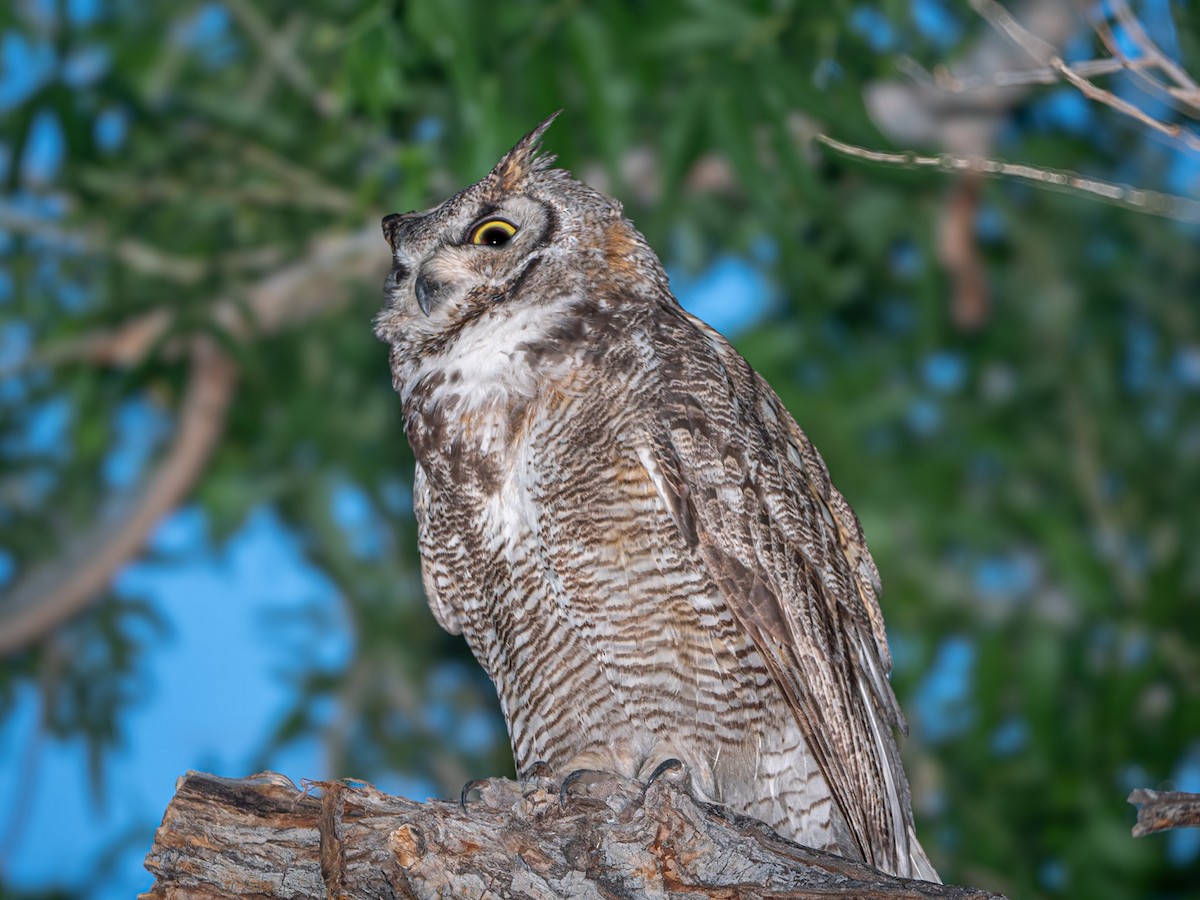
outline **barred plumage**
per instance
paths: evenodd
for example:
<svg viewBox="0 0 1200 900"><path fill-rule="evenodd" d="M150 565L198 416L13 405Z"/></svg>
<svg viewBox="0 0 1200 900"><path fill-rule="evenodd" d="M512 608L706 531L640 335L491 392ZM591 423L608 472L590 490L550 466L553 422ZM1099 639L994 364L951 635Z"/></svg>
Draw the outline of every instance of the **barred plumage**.
<svg viewBox="0 0 1200 900"><path fill-rule="evenodd" d="M908 789L892 730L904 724L887 678L890 662L878 602L878 577L854 513L832 485L819 455L769 387L718 334L678 307L658 259L615 202L581 184L536 151L547 121L518 144L486 178L435 209L383 220L395 256L376 333L390 345L393 376L416 459L415 501L425 586L433 612L444 629L462 634L497 686L519 772L542 760L561 772L591 767L643 779L668 758L684 762L697 795L762 820L800 842L859 858L892 873L937 879L913 832Z"/></svg>

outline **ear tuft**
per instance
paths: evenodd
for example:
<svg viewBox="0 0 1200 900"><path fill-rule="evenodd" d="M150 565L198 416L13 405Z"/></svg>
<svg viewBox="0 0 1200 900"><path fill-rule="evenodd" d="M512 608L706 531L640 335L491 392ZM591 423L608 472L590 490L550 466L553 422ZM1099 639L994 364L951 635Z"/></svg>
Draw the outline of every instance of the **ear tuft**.
<svg viewBox="0 0 1200 900"><path fill-rule="evenodd" d="M526 135L497 163L490 176L497 181L503 190L511 190L530 174L550 168L556 157L552 155L539 155L541 139L552 123L563 110L559 110L548 117Z"/></svg>

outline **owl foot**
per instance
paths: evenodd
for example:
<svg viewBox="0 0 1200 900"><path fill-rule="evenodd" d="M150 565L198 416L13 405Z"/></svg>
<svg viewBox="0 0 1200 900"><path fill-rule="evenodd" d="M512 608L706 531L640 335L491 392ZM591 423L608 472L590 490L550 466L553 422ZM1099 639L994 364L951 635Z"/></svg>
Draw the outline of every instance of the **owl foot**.
<svg viewBox="0 0 1200 900"><path fill-rule="evenodd" d="M554 771L548 763L542 760L537 760L531 764L527 770L520 777L520 781L531 781L535 779L544 779L553 778Z"/></svg>
<svg viewBox="0 0 1200 900"><path fill-rule="evenodd" d="M655 769L650 773L645 782L645 787L648 788L661 777L667 776L667 782L677 782L687 777L687 767L677 758L668 758L657 765Z"/></svg>
<svg viewBox="0 0 1200 900"><path fill-rule="evenodd" d="M522 796L527 799L537 795L554 795L560 792L559 784L553 769L549 764L543 761L536 761L522 774L518 776Z"/></svg>
<svg viewBox="0 0 1200 900"><path fill-rule="evenodd" d="M599 770L582 768L573 771L564 778L559 789L559 796L560 808L565 808L569 796L578 794L580 790L585 790L590 787L612 779L614 776L610 773Z"/></svg>
<svg viewBox="0 0 1200 900"><path fill-rule="evenodd" d="M470 779L463 787L460 794L460 807L465 813L467 810L468 795L473 791L479 790L485 786L489 779L484 778L480 779Z"/></svg>
<svg viewBox="0 0 1200 900"><path fill-rule="evenodd" d="M641 802L645 803L647 795L655 785L659 783L680 789L694 800L704 800L703 796L698 796L689 766L677 758L672 758L663 759L644 779L640 796Z"/></svg>

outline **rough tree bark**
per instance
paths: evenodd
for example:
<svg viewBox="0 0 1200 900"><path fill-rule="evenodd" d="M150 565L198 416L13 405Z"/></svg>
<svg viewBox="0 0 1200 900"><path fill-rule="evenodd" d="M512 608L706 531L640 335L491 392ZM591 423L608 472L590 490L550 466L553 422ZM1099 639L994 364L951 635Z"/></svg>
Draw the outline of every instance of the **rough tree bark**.
<svg viewBox="0 0 1200 900"><path fill-rule="evenodd" d="M239 781L191 772L181 779L145 864L157 879L143 900L227 897L340 899L412 897L633 898L949 898L979 900L997 897L982 891L889 877L867 866L783 840L763 824L697 802L668 775L647 786L595 772L560 793L558 782L540 777L521 783L496 778L477 783L465 805L441 801L420 803L384 794L372 787L322 781L299 791L286 777L270 773Z"/></svg>
<svg viewBox="0 0 1200 900"><path fill-rule="evenodd" d="M1136 789L1129 796L1127 801L1137 807L1137 821L1132 832L1134 837L1140 837L1162 831L1185 827L1200 827L1200 794L1180 792L1162 792L1145 789Z"/></svg>

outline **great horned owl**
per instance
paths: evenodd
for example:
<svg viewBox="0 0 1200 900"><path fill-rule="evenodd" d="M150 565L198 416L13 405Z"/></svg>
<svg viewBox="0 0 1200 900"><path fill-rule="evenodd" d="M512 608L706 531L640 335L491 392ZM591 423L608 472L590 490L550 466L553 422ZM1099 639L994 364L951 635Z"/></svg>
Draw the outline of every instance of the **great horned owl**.
<svg viewBox="0 0 1200 900"><path fill-rule="evenodd" d="M519 773L542 761L561 773L588 767L644 780L667 759L683 761L696 796L762 820L796 841L860 859L893 874L937 880L914 834L908 789L893 731L904 722L889 683L890 658L877 596L878 576L855 515L831 483L822 459L768 385L720 335L679 307L660 261L615 201L580 183L537 150L549 119L519 142L484 179L429 211L389 215L382 222L394 258L376 334L389 345L392 374L415 458L414 499L425 589L439 625L463 636L497 687Z"/></svg>

